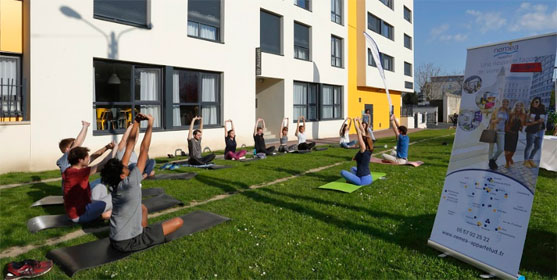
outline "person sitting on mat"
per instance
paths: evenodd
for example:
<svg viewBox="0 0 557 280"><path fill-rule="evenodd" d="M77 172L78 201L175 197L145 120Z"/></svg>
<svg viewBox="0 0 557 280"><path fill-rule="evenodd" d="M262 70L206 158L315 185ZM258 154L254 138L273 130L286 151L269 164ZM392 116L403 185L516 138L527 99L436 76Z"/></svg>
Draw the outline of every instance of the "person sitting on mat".
<svg viewBox="0 0 557 280"><path fill-rule="evenodd" d="M128 138L131 131L132 125L129 125L122 137L118 145L118 149L116 155L116 157L120 160L121 160L125 152L127 141ZM143 173L143 179L146 179L148 177L154 177L155 173L154 169L157 162L153 159L148 159L147 162L145 169ZM132 151L131 156L129 161L130 167L132 164L136 164L138 159L136 154L135 151Z"/></svg>
<svg viewBox="0 0 557 280"><path fill-rule="evenodd" d="M156 224L148 225L148 212L146 207L141 203L142 197L140 184L142 180L142 175L147 163L148 153L152 137L153 121L153 117L149 115L138 114L134 121L122 160L116 159L109 160L101 173L102 182L108 186L112 194L113 209L113 213L110 219L110 232L109 236L112 247L119 251L128 252L141 250L165 241L165 236L179 229L183 224L182 218L174 218L165 222ZM137 164L130 169L128 166L130 157L136 143L140 122L147 119L148 125L140 147L140 152Z"/></svg>
<svg viewBox="0 0 557 280"><path fill-rule="evenodd" d="M267 155L273 155L275 148L274 146L266 147L264 138L263 131L266 127L265 122L262 118L258 118L255 124L253 138L254 138L255 146L254 144L256 153L263 153ZM261 121L262 123L262 127L258 126Z"/></svg>
<svg viewBox="0 0 557 280"><path fill-rule="evenodd" d="M212 153L202 157L202 153L201 144L203 129L203 121L202 117L197 116L192 119L189 130L188 138L188 142L189 158L188 163L192 165L205 165L211 162L215 158L215 154ZM199 129L193 130L196 119L200 121L199 125Z"/></svg>
<svg viewBox="0 0 557 280"><path fill-rule="evenodd" d="M239 160L245 157L246 152L247 151L243 150L236 152L237 142L236 144L235 134L235 130L234 125L232 120L230 119L231 120L226 120L224 125L225 141L226 146L224 152L226 161L227 160ZM226 123L230 123L232 129L228 130L227 130Z"/></svg>
<svg viewBox="0 0 557 280"><path fill-rule="evenodd" d="M396 136L397 140L396 153L394 150L391 155L383 154L383 162L388 163L405 164L408 162L407 157L408 159L408 154L409 138L407 134L407 128L404 126L400 126L394 114L391 114L391 122L392 128Z"/></svg>
<svg viewBox="0 0 557 280"><path fill-rule="evenodd" d="M373 142L376 142L376 139L373 133L373 129L371 125L370 125L366 122L362 122L363 131L365 135L365 136L370 137Z"/></svg>
<svg viewBox="0 0 557 280"><path fill-rule="evenodd" d="M304 133L306 125L305 118L304 116L300 116L297 121L297 132L296 130L295 136L297 136L298 140L298 150L310 150L314 147L316 143L310 141L306 141L306 137ZM300 124L300 120L302 120L304 124L300 125Z"/></svg>
<svg viewBox="0 0 557 280"><path fill-rule="evenodd" d="M115 156L114 144L112 143L105 146L106 150L111 149L114 151L99 163L90 167L88 166L90 161L89 149L82 147L76 147L70 150L68 154L68 160L71 166L65 170L62 176L64 187L63 195L65 211L68 216L73 222L80 223L88 223L100 217L107 220L110 216L112 207L111 198L106 192L106 187L102 184L98 184L92 187L89 183L89 177L102 169L107 162ZM92 195L92 189L98 189L106 195L103 197L97 197Z"/></svg>
<svg viewBox="0 0 557 280"><path fill-rule="evenodd" d="M369 167L371 157L373 149L373 143L369 137L362 135L364 134L361 128L359 117L354 119L359 145L359 150L353 159L357 162L357 167L352 167L350 171L342 170L341 175L348 182L355 185L362 186L371 184L373 180Z"/></svg>
<svg viewBox="0 0 557 280"><path fill-rule="evenodd" d="M350 140L349 132L351 128L352 123L352 119L351 118L347 118L343 123L339 131L340 140L339 145L340 143L340 147L347 148L351 148L355 146L356 142L355 140Z"/></svg>

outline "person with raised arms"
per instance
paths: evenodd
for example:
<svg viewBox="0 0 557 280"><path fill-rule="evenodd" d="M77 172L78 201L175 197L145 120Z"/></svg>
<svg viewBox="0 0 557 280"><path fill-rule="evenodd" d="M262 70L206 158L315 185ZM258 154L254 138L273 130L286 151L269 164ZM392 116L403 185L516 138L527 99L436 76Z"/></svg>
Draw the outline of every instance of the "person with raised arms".
<svg viewBox="0 0 557 280"><path fill-rule="evenodd" d="M263 131L266 127L264 119L260 118L258 118L255 124L254 129L253 137L254 139L254 146L256 153L263 153L267 155L273 155L275 149L274 145L267 148L265 142L264 138ZM262 124L262 126L259 126L260 121Z"/></svg>
<svg viewBox="0 0 557 280"><path fill-rule="evenodd" d="M204 165L209 163L215 158L215 154L212 153L202 157L202 151L201 144L203 129L203 121L202 117L197 116L192 119L189 130L188 139L187 137L188 142L189 160L188 159L189 164L194 165ZM196 119L200 121L199 125L199 129L193 130Z"/></svg>
<svg viewBox="0 0 557 280"><path fill-rule="evenodd" d="M182 218L174 218L165 222L156 224L148 225L148 212L146 207L142 203L142 196L140 184L143 178L142 175L147 163L149 148L151 143L153 124L153 117L150 115L138 114L135 119L126 146L126 150L121 160L115 158L108 161L105 167L101 172L102 182L108 186L112 194L113 210L110 219L110 232L109 236L112 247L119 251L128 252L141 250L164 242L167 235L179 229L183 224ZM140 122L146 120L148 124L140 149L138 160L136 165L128 168L129 160L133 151L137 140L139 127Z"/></svg>
<svg viewBox="0 0 557 280"><path fill-rule="evenodd" d="M131 131L132 125L130 124L123 135L118 145L118 149L116 155L116 157L120 160L122 159L125 152L127 141L128 138ZM148 159L147 162L145 169L143 173L143 179L146 179L148 177L154 177L155 173L154 169L157 162L153 159ZM136 164L138 159L137 154L133 150L129 161L130 168L132 164Z"/></svg>
<svg viewBox="0 0 557 280"><path fill-rule="evenodd" d="M316 143L315 142L307 141L306 138L305 134L304 134L306 126L305 118L304 116L300 116L297 121L297 129L295 133L295 135L298 139L298 150L310 150L314 147ZM304 124L300 125L300 124L300 120L302 120Z"/></svg>
<svg viewBox="0 0 557 280"><path fill-rule="evenodd" d="M348 182L355 185L362 186L371 184L373 180L369 167L371 157L373 149L373 143L369 137L364 136L363 129L360 123L360 119L355 117L354 121L358 139L359 146L359 150L356 154L353 159L356 161L357 165L356 167L352 167L350 171L342 170L340 175Z"/></svg>
<svg viewBox="0 0 557 280"><path fill-rule="evenodd" d="M356 140L350 140L349 132L351 128L352 124L352 119L348 117L344 121L339 131L340 140L339 143L341 147L346 148L351 148L355 146L356 144Z"/></svg>
<svg viewBox="0 0 557 280"><path fill-rule="evenodd" d="M400 126L394 114L391 114L391 125L394 132L396 136L397 141L396 152L393 151L392 155L387 154L383 154L383 162L389 163L404 164L408 163L407 157L408 159L408 154L409 138L407 134L407 130L406 126Z"/></svg>
<svg viewBox="0 0 557 280"><path fill-rule="evenodd" d="M245 157L246 152L247 151L243 150L237 152L236 149L237 145L236 140L235 130L233 122L231 119L225 121L224 127L225 139L225 145L226 145L224 153L226 161L227 160L239 160ZM227 131L227 123L230 123L231 129Z"/></svg>

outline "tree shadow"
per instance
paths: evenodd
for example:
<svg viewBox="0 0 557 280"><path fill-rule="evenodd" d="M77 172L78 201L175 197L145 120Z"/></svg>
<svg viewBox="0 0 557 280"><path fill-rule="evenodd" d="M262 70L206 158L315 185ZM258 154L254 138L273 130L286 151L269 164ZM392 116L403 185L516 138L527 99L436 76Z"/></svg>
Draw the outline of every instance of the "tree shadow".
<svg viewBox="0 0 557 280"><path fill-rule="evenodd" d="M236 182L215 178L213 178L203 174L198 174L195 178L199 181L209 186L215 187L220 189L225 193L234 193L240 189L249 189L249 185L248 185L244 183Z"/></svg>

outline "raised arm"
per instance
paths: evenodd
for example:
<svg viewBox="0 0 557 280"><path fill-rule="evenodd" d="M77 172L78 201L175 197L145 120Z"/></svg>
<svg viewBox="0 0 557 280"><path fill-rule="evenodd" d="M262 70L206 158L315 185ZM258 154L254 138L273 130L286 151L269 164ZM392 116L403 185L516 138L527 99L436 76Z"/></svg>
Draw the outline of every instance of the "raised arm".
<svg viewBox="0 0 557 280"><path fill-rule="evenodd" d="M366 148L365 142L364 142L362 134L360 119L359 118L355 118L354 121L358 139L359 146L360 148L360 152L365 152Z"/></svg>
<svg viewBox="0 0 557 280"><path fill-rule="evenodd" d="M261 118L258 118L255 123L253 135L254 137L257 133L257 131L258 125L261 120Z"/></svg>
<svg viewBox="0 0 557 280"><path fill-rule="evenodd" d="M266 128L265 120L262 118L261 119L262 125L262 129L265 130Z"/></svg>
<svg viewBox="0 0 557 280"><path fill-rule="evenodd" d="M153 116L149 115L144 115L145 119L148 121L148 125L143 138L140 148L140 153L138 159L137 165L138 171L142 174L145 168L148 157L148 154L151 142L152 135L152 131L154 119Z"/></svg>
<svg viewBox="0 0 557 280"><path fill-rule="evenodd" d="M352 123L352 119L351 118L347 118L348 123L347 130L350 131Z"/></svg>
<svg viewBox="0 0 557 280"><path fill-rule="evenodd" d="M138 114L135 119L133 123L131 131L126 144L126 149L124 154L122 158L122 165L127 166L132 153L135 147L135 144L137 140L138 133L140 122L140 121L144 119L144 115L140 114Z"/></svg>
<svg viewBox="0 0 557 280"><path fill-rule="evenodd" d="M101 162L95 165L91 166L90 171L90 175L92 175L96 173L101 171L104 166L108 161L109 160L115 157L116 153L115 144L112 142L108 144L105 147L100 149L99 151L102 150L107 151L105 150L111 149L112 151L109 155L104 158ZM93 159L89 161L92 163ZM92 158L92 155L89 157ZM104 154L104 152L100 154Z"/></svg>
<svg viewBox="0 0 557 280"><path fill-rule="evenodd" d="M339 130L339 136L342 137L343 137L343 135L342 130L344 126L347 122L349 118L348 118L346 119L345 119L341 125L340 129Z"/></svg>
<svg viewBox="0 0 557 280"><path fill-rule="evenodd" d="M231 121L230 120L226 120L224 124L224 133L225 139L228 135L227 130L227 123Z"/></svg>
<svg viewBox="0 0 557 280"><path fill-rule="evenodd" d="M229 121L231 125L231 130L235 131L235 129L233 121L230 119L229 120Z"/></svg>
<svg viewBox="0 0 557 280"><path fill-rule="evenodd" d="M203 118L198 116L198 117L199 122L200 120L199 129L202 133L203 129Z"/></svg>
<svg viewBox="0 0 557 280"><path fill-rule="evenodd" d="M132 127L132 125L129 125L122 137L118 145L118 151L119 151L123 150L126 146L127 140L129 137Z"/></svg>
<svg viewBox="0 0 557 280"><path fill-rule="evenodd" d="M82 145L86 137L88 128L90 124L89 122L83 121L82 122L82 128L77 136L75 140L70 148L78 147Z"/></svg>
<svg viewBox="0 0 557 280"><path fill-rule="evenodd" d="M391 122L392 128L397 138L398 138L399 134L398 129L399 125L394 114L392 114L391 117Z"/></svg>
<svg viewBox="0 0 557 280"><path fill-rule="evenodd" d="M190 140L193 138L193 131L195 122L198 118L197 116L195 117L193 117L191 123L190 122L189 133L187 139Z"/></svg>
<svg viewBox="0 0 557 280"><path fill-rule="evenodd" d="M107 150L111 149L113 150L115 146L114 142L110 142L110 143L106 145L102 148L96 151L90 155L90 162L92 162L96 160L99 157L104 154Z"/></svg>
<svg viewBox="0 0 557 280"><path fill-rule="evenodd" d="M288 127L289 124L288 123L289 118L287 117L286 117L282 119L280 127L279 136L282 137L286 136L287 135L283 135L283 131L284 127ZM286 121L286 126L285 123L285 119Z"/></svg>
<svg viewBox="0 0 557 280"><path fill-rule="evenodd" d="M298 134L298 133L300 125L300 120L302 117L303 116L299 116L297 120L297 123L295 131L295 135L297 138Z"/></svg>

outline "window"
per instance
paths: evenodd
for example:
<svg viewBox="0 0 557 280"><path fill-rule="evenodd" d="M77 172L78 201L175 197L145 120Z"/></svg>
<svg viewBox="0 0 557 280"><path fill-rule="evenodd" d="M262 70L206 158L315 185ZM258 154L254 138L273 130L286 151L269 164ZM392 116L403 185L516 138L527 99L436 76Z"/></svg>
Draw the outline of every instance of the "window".
<svg viewBox="0 0 557 280"><path fill-rule="evenodd" d="M410 76L411 78L412 74L412 64L405 62L404 63L404 73L406 76Z"/></svg>
<svg viewBox="0 0 557 280"><path fill-rule="evenodd" d="M21 71L20 60L20 56L10 56L0 55L0 122L21 121L25 118L24 114L25 106L23 103L23 98L22 85L20 75Z"/></svg>
<svg viewBox="0 0 557 280"><path fill-rule="evenodd" d="M307 10L311 10L310 4L310 0L294 0L294 4L297 6Z"/></svg>
<svg viewBox="0 0 557 280"><path fill-rule="evenodd" d="M412 37L411 37L406 34L404 34L404 47L405 47L411 50L412 48Z"/></svg>
<svg viewBox="0 0 557 280"><path fill-rule="evenodd" d="M317 120L317 84L308 83L294 82L294 101L293 120L297 120L299 116L304 116L308 120Z"/></svg>
<svg viewBox="0 0 557 280"><path fill-rule="evenodd" d="M405 88L408 89L413 89L413 83L411 82L406 81L405 84Z"/></svg>
<svg viewBox="0 0 557 280"><path fill-rule="evenodd" d="M294 22L294 57L298 59L306 60L310 61L310 27L299 23Z"/></svg>
<svg viewBox="0 0 557 280"><path fill-rule="evenodd" d="M342 17L343 11L342 13L343 4L343 0L331 0L331 21L342 25Z"/></svg>
<svg viewBox="0 0 557 280"><path fill-rule="evenodd" d="M321 120L336 119L342 119L342 87L338 86L322 85L321 102Z"/></svg>
<svg viewBox="0 0 557 280"><path fill-rule="evenodd" d="M393 9L393 1L395 0L378 0L388 7L392 9Z"/></svg>
<svg viewBox="0 0 557 280"><path fill-rule="evenodd" d="M96 131L111 130L121 131L123 132L139 112L147 114L151 114L154 118L154 128L160 128L162 123L161 104L162 83L161 82L161 68L113 61L94 60L95 86L94 102L95 118L94 127ZM140 127L146 127L146 123L142 123Z"/></svg>
<svg viewBox="0 0 557 280"><path fill-rule="evenodd" d="M205 0L201 1L195 0L188 0L188 35L192 37L200 38L215 41L221 41L220 35L221 23L221 0Z"/></svg>
<svg viewBox="0 0 557 280"><path fill-rule="evenodd" d="M204 125L220 125L220 74L212 72L203 72L199 71L175 69L173 72L172 113L172 126L177 127L182 127L189 126L194 116L202 116Z"/></svg>
<svg viewBox="0 0 557 280"><path fill-rule="evenodd" d="M262 52L266 52L276 54L282 54L282 17L277 15L272 14L264 11L260 11L260 47Z"/></svg>
<svg viewBox="0 0 557 280"><path fill-rule="evenodd" d="M148 17L148 6L147 4L149 0L129 0L125 1L103 0L94 0L94 18L107 20L130 25L145 27L149 26Z"/></svg>
<svg viewBox="0 0 557 280"><path fill-rule="evenodd" d="M404 20L405 18L408 22L412 23L412 11L405 6L404 7Z"/></svg>
<svg viewBox="0 0 557 280"><path fill-rule="evenodd" d="M377 33L382 35L387 38L394 40L394 27L386 22L377 17L370 13L368 13L368 29L369 29Z"/></svg>
<svg viewBox="0 0 557 280"><path fill-rule="evenodd" d="M384 70L393 71L394 73L394 58L390 56L383 53L380 53L380 59L382 63L382 66ZM370 49L368 47L368 65L373 67L377 67L375 60L374 60Z"/></svg>
<svg viewBox="0 0 557 280"><path fill-rule="evenodd" d="M342 67L343 46L343 39L340 38L335 36L331 36L331 65L337 67Z"/></svg>

